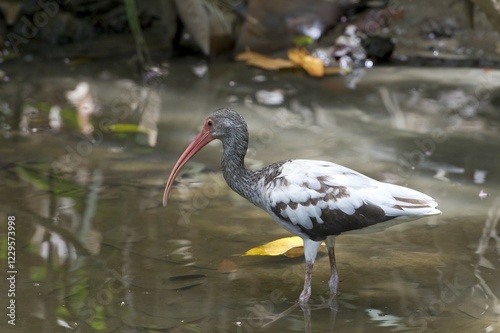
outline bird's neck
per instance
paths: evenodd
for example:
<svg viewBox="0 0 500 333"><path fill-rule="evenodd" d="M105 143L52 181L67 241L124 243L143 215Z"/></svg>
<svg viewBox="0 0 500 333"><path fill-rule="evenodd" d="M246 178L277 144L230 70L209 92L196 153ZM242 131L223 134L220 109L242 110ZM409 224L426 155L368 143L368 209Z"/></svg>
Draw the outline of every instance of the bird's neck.
<svg viewBox="0 0 500 333"><path fill-rule="evenodd" d="M225 179L230 188L254 204L260 207L261 199L260 192L257 185L258 178L256 171L245 169L244 160L248 147L248 133L245 128L245 131L240 132L236 135L230 136L223 141L223 151L221 164L222 166L222 172Z"/></svg>

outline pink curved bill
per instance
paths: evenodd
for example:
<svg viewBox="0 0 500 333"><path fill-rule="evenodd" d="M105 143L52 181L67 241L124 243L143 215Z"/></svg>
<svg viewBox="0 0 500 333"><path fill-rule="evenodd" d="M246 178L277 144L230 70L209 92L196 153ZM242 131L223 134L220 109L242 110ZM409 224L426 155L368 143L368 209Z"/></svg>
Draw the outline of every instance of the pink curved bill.
<svg viewBox="0 0 500 333"><path fill-rule="evenodd" d="M166 206L169 192L177 175L182 168L198 151L202 149L205 145L214 140L210 132L204 128L195 138L189 145L182 154L175 164L171 172L166 184L163 197L163 206Z"/></svg>

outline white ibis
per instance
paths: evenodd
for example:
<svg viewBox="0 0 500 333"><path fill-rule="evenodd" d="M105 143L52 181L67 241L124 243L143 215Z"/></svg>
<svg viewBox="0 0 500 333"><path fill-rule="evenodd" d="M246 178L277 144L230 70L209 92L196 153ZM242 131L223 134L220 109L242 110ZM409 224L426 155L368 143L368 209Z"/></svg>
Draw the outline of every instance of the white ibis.
<svg viewBox="0 0 500 333"><path fill-rule="evenodd" d="M208 143L215 139L222 140L223 150L221 163L223 175L229 187L258 207L263 209L279 224L287 230L303 239L306 265L304 287L299 298L300 304L307 304L311 295L311 281L313 266L320 244L325 241L328 251L331 268L329 286L332 296L336 294L339 280L336 268L334 249L335 237L341 233L366 227L391 220L413 219L425 216L440 214L435 200L426 194L404 187L377 181L348 168L329 162L313 160L286 160L272 164L260 170L245 169L244 160L248 146L249 136L245 120L236 112L226 107L213 112L205 121L201 131L183 153L175 165L168 179L163 198L163 205L166 206L169 192L176 176L189 159Z"/></svg>

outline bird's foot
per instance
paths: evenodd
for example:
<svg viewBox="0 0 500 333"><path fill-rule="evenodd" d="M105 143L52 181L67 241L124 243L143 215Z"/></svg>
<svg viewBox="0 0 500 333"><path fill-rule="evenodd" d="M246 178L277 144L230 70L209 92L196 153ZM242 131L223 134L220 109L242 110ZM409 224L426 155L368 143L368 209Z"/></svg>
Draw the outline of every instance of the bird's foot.
<svg viewBox="0 0 500 333"><path fill-rule="evenodd" d="M332 311L338 311L338 306L337 295L336 293L334 294L330 294L329 300L328 301L328 305Z"/></svg>

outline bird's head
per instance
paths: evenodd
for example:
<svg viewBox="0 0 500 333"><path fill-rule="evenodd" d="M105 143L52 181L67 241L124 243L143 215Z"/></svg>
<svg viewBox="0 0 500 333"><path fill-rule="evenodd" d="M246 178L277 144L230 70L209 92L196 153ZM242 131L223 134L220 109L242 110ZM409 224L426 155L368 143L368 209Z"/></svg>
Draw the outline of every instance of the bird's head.
<svg viewBox="0 0 500 333"><path fill-rule="evenodd" d="M208 132L213 139L219 139L223 140L224 138L236 133L246 132L246 123L241 115L235 111L231 109L227 108L222 108L214 112L205 120L204 125L202 131Z"/></svg>
<svg viewBox="0 0 500 333"><path fill-rule="evenodd" d="M236 112L228 108L224 108L213 112L210 116L205 119L202 130L198 134L185 150L175 164L168 179L165 189L163 199L163 205L166 206L169 192L177 175L184 165L199 151L207 144L215 139L223 140L228 137L233 133L247 132L246 124L243 118Z"/></svg>

